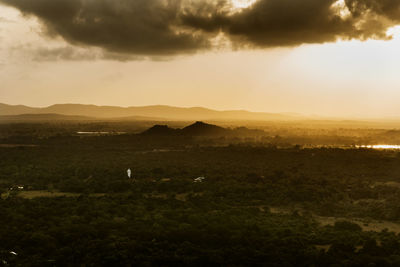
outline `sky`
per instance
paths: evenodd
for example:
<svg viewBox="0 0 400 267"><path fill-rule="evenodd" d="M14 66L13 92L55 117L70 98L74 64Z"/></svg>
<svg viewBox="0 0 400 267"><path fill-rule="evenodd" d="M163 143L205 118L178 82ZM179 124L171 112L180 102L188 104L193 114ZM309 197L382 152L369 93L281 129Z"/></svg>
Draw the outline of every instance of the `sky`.
<svg viewBox="0 0 400 267"><path fill-rule="evenodd" d="M400 1L392 0L183 0L0 0L0 102L41 107L59 103L77 103L103 105L138 106L159 104L185 107L200 106L221 110L241 109L269 112L292 112L310 115L345 117L400 117L400 111L400 26Z"/></svg>

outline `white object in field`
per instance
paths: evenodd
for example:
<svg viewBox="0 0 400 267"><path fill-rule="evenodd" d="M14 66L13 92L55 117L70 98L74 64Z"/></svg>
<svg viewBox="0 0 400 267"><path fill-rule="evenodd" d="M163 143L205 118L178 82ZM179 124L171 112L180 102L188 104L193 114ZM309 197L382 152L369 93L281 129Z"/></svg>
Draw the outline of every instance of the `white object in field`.
<svg viewBox="0 0 400 267"><path fill-rule="evenodd" d="M12 251L10 251L10 254L17 256L18 254L16 252Z"/></svg>
<svg viewBox="0 0 400 267"><path fill-rule="evenodd" d="M128 177L131 178L131 173L132 173L130 168L128 168L127 173Z"/></svg>
<svg viewBox="0 0 400 267"><path fill-rule="evenodd" d="M205 177L197 177L199 178L195 178L194 181L195 183L202 182L204 181Z"/></svg>

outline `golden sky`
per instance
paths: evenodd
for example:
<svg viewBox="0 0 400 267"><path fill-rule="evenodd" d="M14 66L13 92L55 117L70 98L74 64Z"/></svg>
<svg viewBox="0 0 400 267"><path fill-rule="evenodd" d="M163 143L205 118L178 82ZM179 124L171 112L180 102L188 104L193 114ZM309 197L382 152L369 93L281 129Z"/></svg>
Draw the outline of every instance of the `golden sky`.
<svg viewBox="0 0 400 267"><path fill-rule="evenodd" d="M366 24L375 22L374 27L352 29L361 22L347 19L349 11L342 8L338 12L343 20L341 24L316 17L316 21L321 25L322 30L316 26L309 26L308 21L298 20L307 24L306 30L296 27L280 26L278 33L266 23L261 25L246 24L246 14L256 4L242 0L236 0L226 13L227 19L218 14L206 13L206 19L185 12L184 22L197 30L187 34L187 28L179 29L180 35L168 32L143 31L141 27L133 29L139 33L133 38L122 32L114 39L104 39L110 32L91 25L89 29L69 28L43 11L51 8L50 4L44 9L24 5L24 0L16 0L16 6L0 5L0 102L10 104L21 104L33 106L45 106L57 103L81 103L105 105L135 106L161 104L187 107L200 106L218 109L245 109L253 111L278 112L293 112L323 116L364 117L400 116L400 74L400 32L393 12L388 13L378 28L376 21L363 18L362 22ZM84 17L85 21L74 21L75 25L88 24L89 18ZM91 23L101 23L101 17L90 17ZM337 1L328 10L343 5L344 1ZM124 27L108 22L107 27ZM173 16L164 11L166 21ZM311 5L320 0L305 0ZM12 0L0 0L7 5ZM276 0L258 0L262 2L272 2ZM149 15L142 19L147 23ZM76 3L81 0L69 0ZM159 0L147 0L155 3ZM284 32L289 27L290 33Z"/></svg>

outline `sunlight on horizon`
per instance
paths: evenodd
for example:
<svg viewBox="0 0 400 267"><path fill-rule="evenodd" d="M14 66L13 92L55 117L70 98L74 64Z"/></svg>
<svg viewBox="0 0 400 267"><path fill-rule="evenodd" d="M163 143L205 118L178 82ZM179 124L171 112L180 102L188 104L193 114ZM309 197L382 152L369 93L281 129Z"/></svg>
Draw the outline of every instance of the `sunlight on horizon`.
<svg viewBox="0 0 400 267"><path fill-rule="evenodd" d="M356 147L361 148L378 149L387 149L400 150L400 145L361 145Z"/></svg>
<svg viewBox="0 0 400 267"><path fill-rule="evenodd" d="M258 1L256 0L231 0L232 4L233 4L234 8L239 9L241 9L249 7L254 4L254 3Z"/></svg>

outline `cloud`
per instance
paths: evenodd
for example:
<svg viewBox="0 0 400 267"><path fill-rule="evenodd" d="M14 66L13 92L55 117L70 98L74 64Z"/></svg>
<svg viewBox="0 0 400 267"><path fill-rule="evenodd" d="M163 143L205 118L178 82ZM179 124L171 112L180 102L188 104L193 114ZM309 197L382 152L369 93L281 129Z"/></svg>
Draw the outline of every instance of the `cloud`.
<svg viewBox="0 0 400 267"><path fill-rule="evenodd" d="M394 0L259 0L247 8L236 10L230 0L56 0L0 0L0 2L17 8L24 14L38 17L44 26L48 36L61 36L72 45L97 47L104 50L104 57L125 60L135 59L142 56L159 57L194 53L198 51L213 49L217 44L212 39L218 35L223 34L235 48L256 47L294 46L309 43L333 42L339 39L390 39L386 34L388 28L400 23L400 1ZM44 58L76 58L76 53L69 49L47 50L38 51L38 56Z"/></svg>
<svg viewBox="0 0 400 267"><path fill-rule="evenodd" d="M200 49L208 47L208 39L191 31L180 28L179 19L180 1L150 0L56 0L1 0L1 2L17 8L25 15L33 15L37 17L44 23L48 35L53 36L59 35L72 44L96 46L112 52L131 54L169 55L179 53L190 53Z"/></svg>
<svg viewBox="0 0 400 267"><path fill-rule="evenodd" d="M400 1L396 0L345 0L346 4L354 16L359 16L367 12L372 12L386 17L395 21L400 21Z"/></svg>
<svg viewBox="0 0 400 267"><path fill-rule="evenodd" d="M33 61L60 61L58 60L67 61L82 61L93 60L101 58L102 56L101 52L82 49L71 46L64 46L60 47L39 47L31 50L30 52L33 56Z"/></svg>
<svg viewBox="0 0 400 267"><path fill-rule="evenodd" d="M80 61L105 60L121 61L121 62L145 60L149 58L154 61L167 60L172 58L165 55L161 56L147 56L131 54L124 54L111 52L98 48L81 47L70 45L53 45L49 46L36 44L31 42L32 43L21 44L8 47L8 52L12 54L17 53L21 55L26 59L27 58L32 61L41 62L68 61Z"/></svg>
<svg viewBox="0 0 400 267"><path fill-rule="evenodd" d="M0 23L14 23L14 21L7 19L3 17L0 17Z"/></svg>
<svg viewBox="0 0 400 267"><path fill-rule="evenodd" d="M389 27L395 25L394 18L400 19L400 15L389 13L390 9L386 6L387 13L378 8L366 6L359 0L348 0L344 1L330 0L258 0L254 5L234 14L215 14L202 16L197 13L184 14L183 18L186 24L198 29L209 32L219 30L227 34L233 41L233 45L240 46L271 47L276 46L291 46L312 43L334 42L338 39L363 39L374 38L387 39L386 32ZM342 11L348 11L347 15Z"/></svg>

